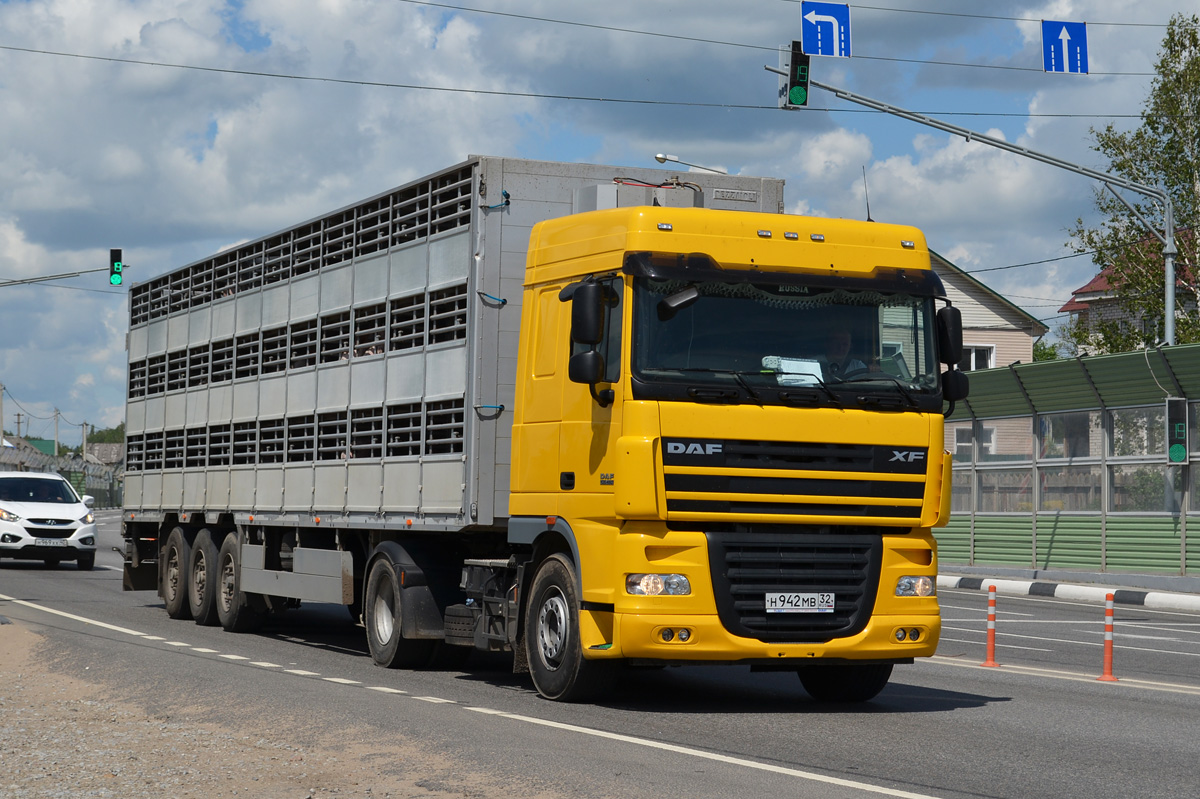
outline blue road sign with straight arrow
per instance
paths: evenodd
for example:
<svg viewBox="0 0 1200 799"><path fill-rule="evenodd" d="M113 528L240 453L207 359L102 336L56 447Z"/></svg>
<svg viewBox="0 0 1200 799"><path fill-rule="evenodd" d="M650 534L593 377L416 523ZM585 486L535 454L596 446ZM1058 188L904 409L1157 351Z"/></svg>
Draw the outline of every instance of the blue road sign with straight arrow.
<svg viewBox="0 0 1200 799"><path fill-rule="evenodd" d="M1087 74L1089 70L1086 27L1086 23L1042 20L1042 44L1044 67L1044 72L1058 72Z"/></svg>
<svg viewBox="0 0 1200 799"><path fill-rule="evenodd" d="M849 5L825 2L812 2L805 0L801 4L802 28L802 43L805 54L822 56L851 57L850 21Z"/></svg>

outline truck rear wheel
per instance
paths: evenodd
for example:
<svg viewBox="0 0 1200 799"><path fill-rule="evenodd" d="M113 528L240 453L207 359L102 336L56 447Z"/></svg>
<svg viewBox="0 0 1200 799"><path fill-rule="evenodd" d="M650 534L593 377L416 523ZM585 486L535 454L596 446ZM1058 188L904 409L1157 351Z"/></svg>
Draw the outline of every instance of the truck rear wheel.
<svg viewBox="0 0 1200 799"><path fill-rule="evenodd" d="M216 611L218 619L223 629L229 632L249 632L259 627L264 617L251 603L250 598L240 590L240 553L238 536L235 532L225 536L217 556L217 574Z"/></svg>
<svg viewBox="0 0 1200 799"><path fill-rule="evenodd" d="M169 533L164 552L161 591L169 618L183 620L191 618L190 604L188 600L188 571L191 560L191 549L181 528L177 527Z"/></svg>
<svg viewBox="0 0 1200 799"><path fill-rule="evenodd" d="M190 612L198 625L211 626L218 624L216 609L216 595L218 586L217 571L218 552L211 533L206 527L198 532L192 546L188 591Z"/></svg>
<svg viewBox="0 0 1200 799"><path fill-rule="evenodd" d="M376 559L369 572L363 606L363 620L372 657L377 664L386 668L417 667L427 664L437 641L432 639L407 639L403 637L402 620L402 593L395 564L386 555Z"/></svg>
<svg viewBox="0 0 1200 799"><path fill-rule="evenodd" d="M613 663L585 660L582 651L579 621L579 600L572 567L562 555L552 555L540 565L532 582L525 618L525 640L529 667L534 684L540 694L550 700L577 701L588 699L610 685L614 674Z"/></svg>
<svg viewBox="0 0 1200 799"><path fill-rule="evenodd" d="M872 699L881 692L889 680L893 668L892 664L867 664L863 665L837 665L804 667L798 671L799 678L805 690L815 701L823 703L860 703Z"/></svg>

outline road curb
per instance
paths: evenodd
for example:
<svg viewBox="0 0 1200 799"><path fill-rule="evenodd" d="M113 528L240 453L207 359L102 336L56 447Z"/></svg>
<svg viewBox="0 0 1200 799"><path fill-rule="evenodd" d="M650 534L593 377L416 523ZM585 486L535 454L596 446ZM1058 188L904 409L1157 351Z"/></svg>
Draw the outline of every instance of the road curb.
<svg viewBox="0 0 1200 799"><path fill-rule="evenodd" d="M966 576L938 575L937 586L941 589L985 590L994 585L999 594L1048 597L1081 601L1103 603L1110 592L1117 604L1141 606L1154 609L1200 612L1200 595L1097 586L1089 586L1039 581L985 578Z"/></svg>

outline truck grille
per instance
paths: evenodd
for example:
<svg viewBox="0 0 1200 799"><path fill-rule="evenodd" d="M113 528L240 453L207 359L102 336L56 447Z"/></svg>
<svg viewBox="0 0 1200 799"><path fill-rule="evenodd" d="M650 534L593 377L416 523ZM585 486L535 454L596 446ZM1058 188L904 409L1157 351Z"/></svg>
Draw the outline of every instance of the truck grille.
<svg viewBox="0 0 1200 799"><path fill-rule="evenodd" d="M857 532L842 534L831 527L797 526L786 532L762 532L751 526L741 526L736 531L707 533L712 577L718 612L724 627L732 634L772 643L797 642L821 642L858 633L865 627L873 607L878 586L882 547L879 532L864 532L867 528L847 528ZM836 596L833 613L766 613L765 594L774 592L814 593L831 591Z"/></svg>
<svg viewBox="0 0 1200 799"><path fill-rule="evenodd" d="M665 439L663 453L668 519L733 521L749 514L798 517L834 517L919 522L924 498L927 448L900 449L889 446L848 444L698 439Z"/></svg>

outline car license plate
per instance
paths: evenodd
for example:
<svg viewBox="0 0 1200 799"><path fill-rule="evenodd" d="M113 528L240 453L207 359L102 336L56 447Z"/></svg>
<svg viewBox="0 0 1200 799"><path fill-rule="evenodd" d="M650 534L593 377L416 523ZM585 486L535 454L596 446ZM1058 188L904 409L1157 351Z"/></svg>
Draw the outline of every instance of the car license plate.
<svg viewBox="0 0 1200 799"><path fill-rule="evenodd" d="M817 593L765 593L765 604L767 613L832 613L835 609L835 594L831 592L821 592Z"/></svg>
<svg viewBox="0 0 1200 799"><path fill-rule="evenodd" d="M64 539L35 538L35 545L45 547L64 547L68 546L68 542Z"/></svg>

